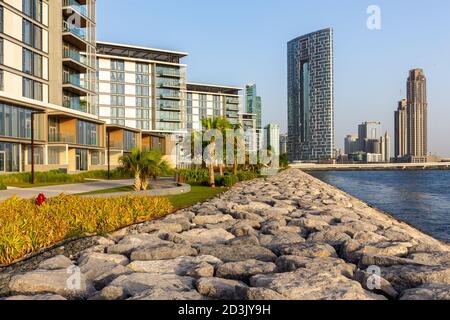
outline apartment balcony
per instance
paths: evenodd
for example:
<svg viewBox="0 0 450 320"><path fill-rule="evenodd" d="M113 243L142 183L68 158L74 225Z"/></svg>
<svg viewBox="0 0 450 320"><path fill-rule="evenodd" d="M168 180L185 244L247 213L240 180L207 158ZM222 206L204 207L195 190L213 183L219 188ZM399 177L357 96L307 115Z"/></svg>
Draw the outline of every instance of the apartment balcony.
<svg viewBox="0 0 450 320"><path fill-rule="evenodd" d="M181 83L178 81L158 81L157 86L160 88L178 89L182 88L181 87Z"/></svg>
<svg viewBox="0 0 450 320"><path fill-rule="evenodd" d="M77 71L80 73L86 73L88 69L87 61L86 57L80 54L80 52L72 49L66 49L64 50L63 51L63 65L69 68Z"/></svg>
<svg viewBox="0 0 450 320"><path fill-rule="evenodd" d="M158 97L159 99L174 100L181 100L181 95L179 94L160 93L159 95L158 93Z"/></svg>
<svg viewBox="0 0 450 320"><path fill-rule="evenodd" d="M227 99L226 97L226 103L229 104L235 104L239 105L240 102L238 98L232 98L228 97Z"/></svg>
<svg viewBox="0 0 450 320"><path fill-rule="evenodd" d="M239 111L239 105L234 105L234 104L232 105L227 105L226 108L227 111L237 111L235 112Z"/></svg>
<svg viewBox="0 0 450 320"><path fill-rule="evenodd" d="M181 117L161 117L159 120L159 121L164 122L169 122L176 123L181 122Z"/></svg>
<svg viewBox="0 0 450 320"><path fill-rule="evenodd" d="M79 1L73 0L64 0L63 3L63 15L66 19L70 17L74 14L78 16L81 26L79 27L86 27L87 23L87 19L89 19L87 12L87 8L85 4L85 0L83 4Z"/></svg>
<svg viewBox="0 0 450 320"><path fill-rule="evenodd" d="M179 78L181 77L181 73L179 69L170 68L156 67L156 72L158 76L167 77L172 77Z"/></svg>
<svg viewBox="0 0 450 320"><path fill-rule="evenodd" d="M110 149L115 150L124 150L124 146L123 142L119 141L110 141L109 144Z"/></svg>
<svg viewBox="0 0 450 320"><path fill-rule="evenodd" d="M227 118L239 118L239 115L237 113L227 112L226 115Z"/></svg>
<svg viewBox="0 0 450 320"><path fill-rule="evenodd" d="M63 89L70 92L80 96L85 96L89 93L92 93L89 89L87 84L82 80L79 74L74 74L70 75L64 74L63 81Z"/></svg>
<svg viewBox="0 0 450 320"><path fill-rule="evenodd" d="M66 21L63 21L63 40L68 43L69 43L78 48L82 51L85 51L87 47L87 33L85 28L76 27L76 26L70 24Z"/></svg>
<svg viewBox="0 0 450 320"><path fill-rule="evenodd" d="M66 134L62 134L60 133L58 134L49 134L48 138L48 142L50 143L63 144L76 144L76 139L75 135Z"/></svg>
<svg viewBox="0 0 450 320"><path fill-rule="evenodd" d="M88 107L87 102L83 101L80 101L80 99L72 98L71 99L67 99L63 101L63 107L87 113L88 111Z"/></svg>

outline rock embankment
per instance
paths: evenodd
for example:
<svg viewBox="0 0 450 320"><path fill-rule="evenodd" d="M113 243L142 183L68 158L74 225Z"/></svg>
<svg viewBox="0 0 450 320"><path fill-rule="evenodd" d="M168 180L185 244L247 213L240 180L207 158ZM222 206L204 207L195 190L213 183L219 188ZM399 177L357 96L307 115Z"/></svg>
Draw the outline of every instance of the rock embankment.
<svg viewBox="0 0 450 320"><path fill-rule="evenodd" d="M276 300L291 299L365 299L374 300L397 299L450 299L450 247L334 188L298 170L292 169L267 179L260 179L240 184L217 198L178 212L163 219L135 226L98 239L96 245L71 257L57 256L41 263L36 270L12 275L8 285L8 299L104 299L108 300L127 299L175 300L218 299Z"/></svg>

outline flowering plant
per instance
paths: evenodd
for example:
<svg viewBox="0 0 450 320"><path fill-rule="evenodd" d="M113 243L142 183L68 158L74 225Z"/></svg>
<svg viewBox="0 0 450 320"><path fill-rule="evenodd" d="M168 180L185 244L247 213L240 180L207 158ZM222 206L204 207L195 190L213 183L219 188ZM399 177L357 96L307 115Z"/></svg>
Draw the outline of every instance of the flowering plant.
<svg viewBox="0 0 450 320"><path fill-rule="evenodd" d="M40 193L42 194L39 194L35 201L36 205L41 206L47 199L44 194Z"/></svg>

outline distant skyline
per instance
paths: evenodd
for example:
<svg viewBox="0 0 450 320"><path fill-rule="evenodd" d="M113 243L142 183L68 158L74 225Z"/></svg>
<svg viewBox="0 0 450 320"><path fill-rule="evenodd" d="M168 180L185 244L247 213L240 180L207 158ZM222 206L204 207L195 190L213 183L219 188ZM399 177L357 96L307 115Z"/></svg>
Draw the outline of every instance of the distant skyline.
<svg viewBox="0 0 450 320"><path fill-rule="evenodd" d="M343 148L345 135L354 133L356 124L366 121L381 121L383 129L394 135L394 111L399 101L407 95L405 83L410 69L422 67L428 79L429 113L429 152L450 156L449 140L450 128L448 124L450 101L448 93L448 77L450 70L449 14L450 10L450 0L434 0L426 2L406 0L351 1L271 0L262 1L250 0L243 2L236 0L222 1L202 0L190 1L156 2L145 0L131 0L126 3L116 0L97 0L97 39L102 40L184 51L189 52L189 56L183 61L189 65L188 81L204 83L244 86L249 83L256 83L263 103L263 124L280 123L282 132L287 132L287 42L296 37L327 27L333 27L335 35L335 84L336 146ZM372 31L366 28L367 6L377 4L381 10L381 30ZM126 24L115 23L126 20Z"/></svg>

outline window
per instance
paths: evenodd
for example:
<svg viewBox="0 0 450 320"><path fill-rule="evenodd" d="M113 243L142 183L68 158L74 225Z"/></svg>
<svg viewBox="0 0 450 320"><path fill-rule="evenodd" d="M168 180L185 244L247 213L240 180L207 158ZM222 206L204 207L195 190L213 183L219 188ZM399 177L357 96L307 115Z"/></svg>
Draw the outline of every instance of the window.
<svg viewBox="0 0 450 320"><path fill-rule="evenodd" d="M114 94L125 94L125 85L123 84L113 84L115 83L111 84L111 93Z"/></svg>
<svg viewBox="0 0 450 320"><path fill-rule="evenodd" d="M25 19L23 19L23 39L22 37L23 42L37 49L41 50L42 48L42 28L36 25Z"/></svg>
<svg viewBox="0 0 450 320"><path fill-rule="evenodd" d="M124 118L125 116L125 109L123 108L112 107L111 110L111 117L114 118Z"/></svg>
<svg viewBox="0 0 450 320"><path fill-rule="evenodd" d="M115 71L111 72L111 81L114 82L124 82L125 80L125 73L123 72L113 72Z"/></svg>
<svg viewBox="0 0 450 320"><path fill-rule="evenodd" d="M4 71L2 70L0 70L0 91L4 91Z"/></svg>
<svg viewBox="0 0 450 320"><path fill-rule="evenodd" d="M136 63L136 72L139 73L149 73L149 66L148 64Z"/></svg>
<svg viewBox="0 0 450 320"><path fill-rule="evenodd" d="M87 145L97 145L98 137L97 129L97 125L96 124L84 121L78 120L78 124L77 139L78 144Z"/></svg>
<svg viewBox="0 0 450 320"><path fill-rule="evenodd" d="M114 106L125 106L125 97L123 96L111 96L111 105Z"/></svg>
<svg viewBox="0 0 450 320"><path fill-rule="evenodd" d="M38 77L42 77L42 56L29 50L24 48L23 51L23 72Z"/></svg>
<svg viewBox="0 0 450 320"><path fill-rule="evenodd" d="M139 84L143 84L148 85L149 83L149 77L150 76L146 75L137 74L136 77L136 83Z"/></svg>
<svg viewBox="0 0 450 320"><path fill-rule="evenodd" d="M117 71L124 71L124 61L118 60L111 60L111 69Z"/></svg>
<svg viewBox="0 0 450 320"><path fill-rule="evenodd" d="M4 25L3 21L4 19L3 8L4 7L0 6L0 32L3 32L3 23Z"/></svg>
<svg viewBox="0 0 450 320"><path fill-rule="evenodd" d="M136 86L136 95L139 96L149 96L149 87L145 86Z"/></svg>
<svg viewBox="0 0 450 320"><path fill-rule="evenodd" d="M23 13L31 18L32 18L40 22L42 22L42 0L23 0Z"/></svg>
<svg viewBox="0 0 450 320"><path fill-rule="evenodd" d="M23 80L23 97L41 101L43 100L43 88L42 83L24 77Z"/></svg>
<svg viewBox="0 0 450 320"><path fill-rule="evenodd" d="M149 106L149 98L145 98L140 97L136 98L136 105L137 107L148 108Z"/></svg>

